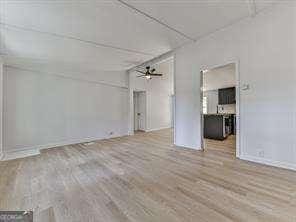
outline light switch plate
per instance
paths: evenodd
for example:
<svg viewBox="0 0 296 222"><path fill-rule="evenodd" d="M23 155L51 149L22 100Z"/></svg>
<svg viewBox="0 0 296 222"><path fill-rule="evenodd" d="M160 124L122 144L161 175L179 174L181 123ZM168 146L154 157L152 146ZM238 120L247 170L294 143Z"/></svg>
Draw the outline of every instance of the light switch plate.
<svg viewBox="0 0 296 222"><path fill-rule="evenodd" d="M242 86L242 90L249 90L250 89L250 85L248 84L243 84Z"/></svg>

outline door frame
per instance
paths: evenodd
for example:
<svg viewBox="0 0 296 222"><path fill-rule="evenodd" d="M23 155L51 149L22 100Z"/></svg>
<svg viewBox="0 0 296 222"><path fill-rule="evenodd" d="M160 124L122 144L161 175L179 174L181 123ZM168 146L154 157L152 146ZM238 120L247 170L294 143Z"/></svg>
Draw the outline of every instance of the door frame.
<svg viewBox="0 0 296 222"><path fill-rule="evenodd" d="M144 90L133 90L133 98L134 98L135 93L143 93L145 98L145 117L144 115L145 126L143 131L146 132L147 128L147 92ZM133 99L133 104L132 108L133 110L132 114L133 112L133 118L132 131L134 134L135 128L135 121L134 123L135 119L135 107L134 109L135 105L135 100Z"/></svg>
<svg viewBox="0 0 296 222"><path fill-rule="evenodd" d="M201 125L200 123L201 129L200 133L201 145L201 150L204 151L204 139L203 134L204 128L203 107L203 87L203 70L209 70L224 66L231 64L235 64L235 70L236 86L235 84L236 90L236 154L236 158L240 158L241 154L241 135L240 118L241 114L240 109L240 81L239 64L239 60L230 60L222 63L217 64L213 65L206 65L201 67L200 74L200 117Z"/></svg>

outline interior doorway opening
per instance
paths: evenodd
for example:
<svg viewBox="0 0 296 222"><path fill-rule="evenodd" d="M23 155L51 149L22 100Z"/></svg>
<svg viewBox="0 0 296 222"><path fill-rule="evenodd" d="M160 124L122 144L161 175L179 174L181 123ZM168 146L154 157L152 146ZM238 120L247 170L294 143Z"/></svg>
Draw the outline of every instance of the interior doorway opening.
<svg viewBox="0 0 296 222"><path fill-rule="evenodd" d="M201 111L201 118L202 124L201 135L202 147L204 151L214 151L226 153L234 156L239 157L239 133L238 129L239 121L239 107L238 72L237 63L230 63L228 64L201 70L201 94L202 98Z"/></svg>
<svg viewBox="0 0 296 222"><path fill-rule="evenodd" d="M146 92L144 91L135 91L133 92L134 110L134 132L145 132L146 130Z"/></svg>

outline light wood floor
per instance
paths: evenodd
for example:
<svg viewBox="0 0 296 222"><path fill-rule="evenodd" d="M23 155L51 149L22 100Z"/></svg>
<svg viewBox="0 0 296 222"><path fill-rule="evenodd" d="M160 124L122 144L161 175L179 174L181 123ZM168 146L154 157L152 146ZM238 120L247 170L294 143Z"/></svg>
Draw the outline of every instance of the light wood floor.
<svg viewBox="0 0 296 222"><path fill-rule="evenodd" d="M200 222L246 221L255 222L296 221L296 172L261 165L235 159L232 154L214 149L204 152L174 147L171 143L172 138L170 129L154 132L137 134L131 137L125 137L99 141L92 145L75 145L43 150L41 155L17 160L0 162L0 210L22 210L34 209L36 221L45 222L151 222Z"/></svg>
<svg viewBox="0 0 296 222"><path fill-rule="evenodd" d="M206 152L209 151L218 151L234 155L235 157L236 147L236 136L234 135L229 135L226 139L221 141L219 140L208 139L204 139L204 148Z"/></svg>

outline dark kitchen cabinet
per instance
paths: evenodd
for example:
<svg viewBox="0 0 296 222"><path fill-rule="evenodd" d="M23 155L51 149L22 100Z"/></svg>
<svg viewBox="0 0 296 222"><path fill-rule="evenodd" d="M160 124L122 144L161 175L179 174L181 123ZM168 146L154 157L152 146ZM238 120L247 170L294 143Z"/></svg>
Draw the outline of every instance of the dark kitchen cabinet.
<svg viewBox="0 0 296 222"><path fill-rule="evenodd" d="M231 134L236 135L236 115L234 114L231 115L232 121L232 125Z"/></svg>
<svg viewBox="0 0 296 222"><path fill-rule="evenodd" d="M224 119L223 120L223 115L207 114L209 115L204 115L204 138L212 139L221 140L225 139L224 131L225 131L223 128L225 124L223 123Z"/></svg>
<svg viewBox="0 0 296 222"><path fill-rule="evenodd" d="M236 102L236 98L235 87L229 87L231 88L227 88L219 89L218 92L218 101L219 105L230 104L235 104Z"/></svg>

